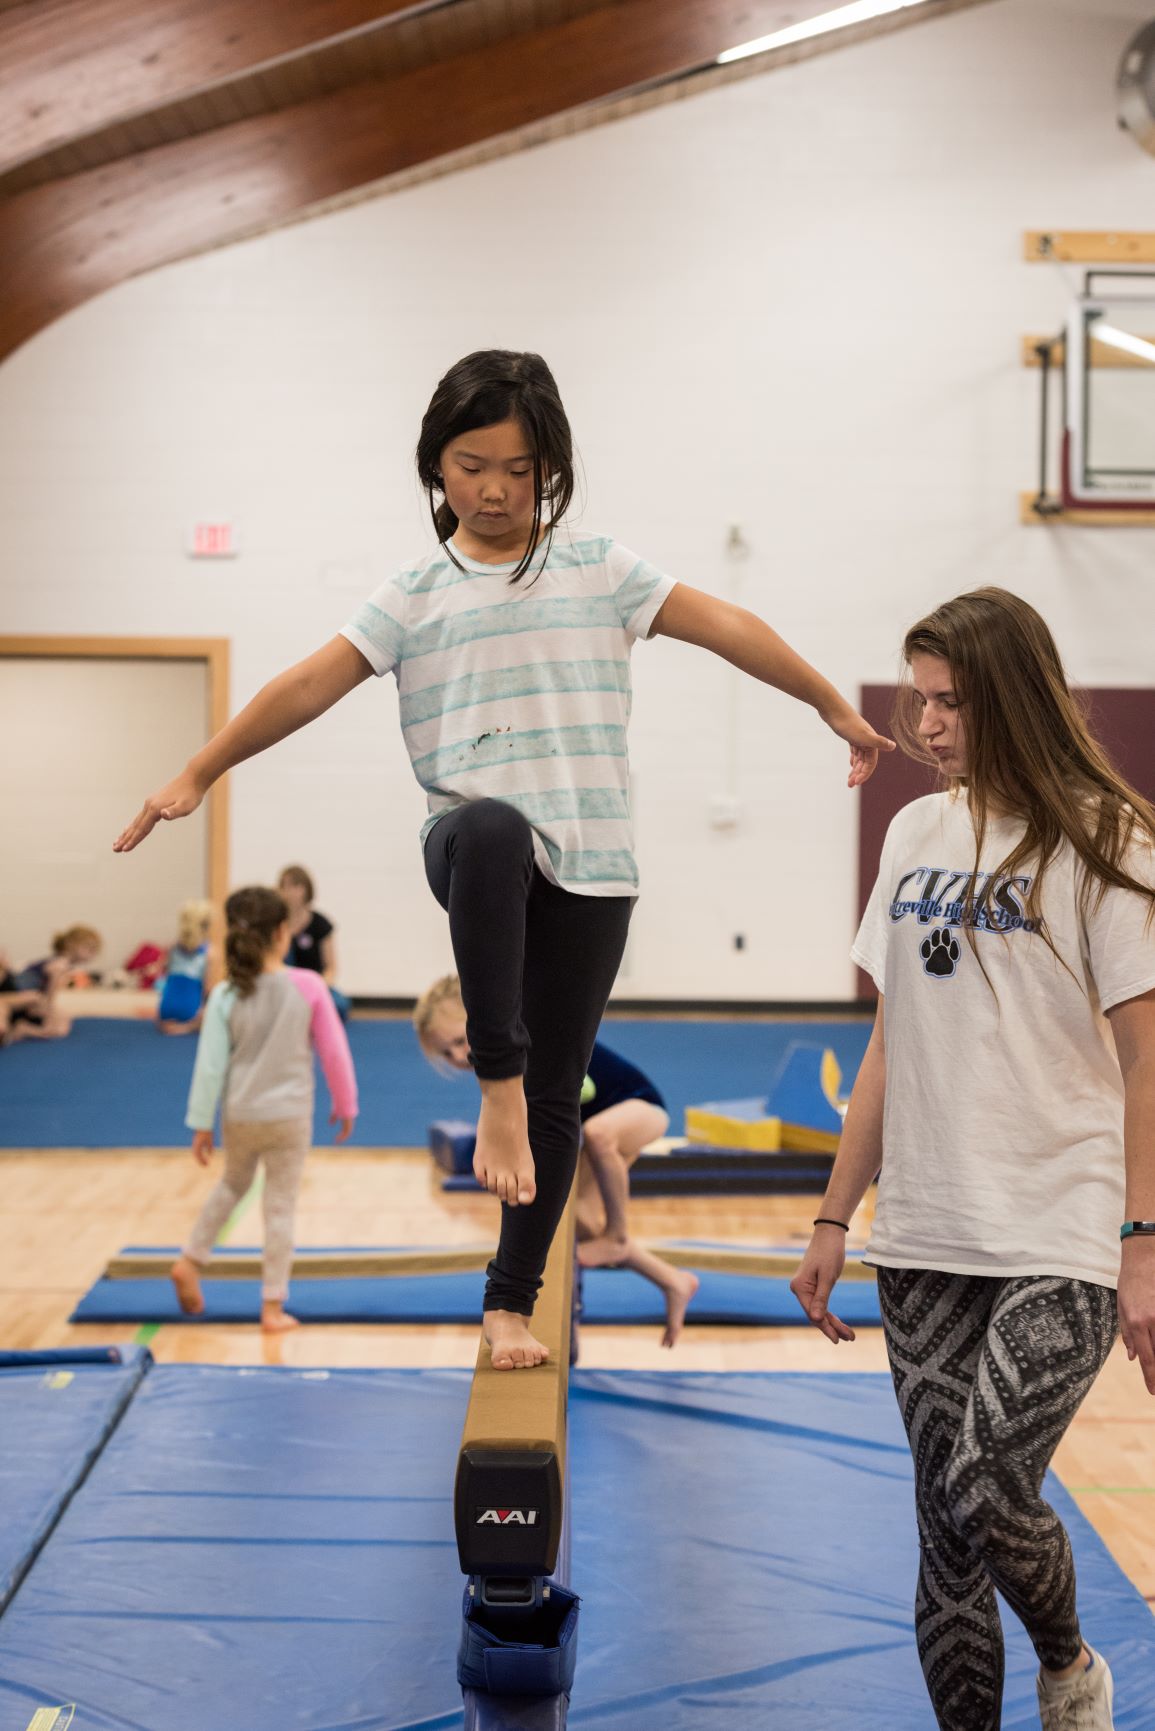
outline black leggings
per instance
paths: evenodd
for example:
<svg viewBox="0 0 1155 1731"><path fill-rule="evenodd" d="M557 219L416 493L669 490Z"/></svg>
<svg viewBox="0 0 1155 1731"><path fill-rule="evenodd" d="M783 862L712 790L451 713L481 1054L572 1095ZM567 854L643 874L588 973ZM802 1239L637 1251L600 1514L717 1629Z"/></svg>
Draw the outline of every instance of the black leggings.
<svg viewBox="0 0 1155 1731"><path fill-rule="evenodd" d="M1116 1294L1107 1287L1059 1277L982 1278L922 1270L877 1269L885 1335L899 1404L914 1458L920 1555L915 1622L920 1660L941 1731L999 1731L1005 1654L995 1588L1023 1621L1042 1665L1056 1671L1074 1663L1081 1650L1074 1565L1066 1529L1041 1495L1043 1477L1054 1451L1111 1350L1116 1331Z"/></svg>
<svg viewBox="0 0 1155 1731"><path fill-rule="evenodd" d="M503 1203L499 1247L489 1267L484 1307L531 1315L550 1246L573 1183L580 1143L580 1094L597 1032L624 950L633 898L581 896L552 885L535 866L532 828L514 807L489 799L464 804L438 821L425 842L425 867L431 889L448 914L474 1068L479 1079L525 1078L529 1138L536 1169L536 1200L511 1209Z"/></svg>

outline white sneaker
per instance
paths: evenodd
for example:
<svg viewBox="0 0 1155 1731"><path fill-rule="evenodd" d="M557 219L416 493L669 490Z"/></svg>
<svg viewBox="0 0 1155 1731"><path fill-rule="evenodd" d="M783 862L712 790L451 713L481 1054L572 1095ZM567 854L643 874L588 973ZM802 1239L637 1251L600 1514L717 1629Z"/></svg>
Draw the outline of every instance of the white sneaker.
<svg viewBox="0 0 1155 1731"><path fill-rule="evenodd" d="M1112 1712L1114 1687L1112 1675L1105 1658L1088 1646L1093 1662L1088 1668L1063 1681L1050 1681L1041 1670L1037 1682L1037 1692L1043 1731L1114 1731Z"/></svg>

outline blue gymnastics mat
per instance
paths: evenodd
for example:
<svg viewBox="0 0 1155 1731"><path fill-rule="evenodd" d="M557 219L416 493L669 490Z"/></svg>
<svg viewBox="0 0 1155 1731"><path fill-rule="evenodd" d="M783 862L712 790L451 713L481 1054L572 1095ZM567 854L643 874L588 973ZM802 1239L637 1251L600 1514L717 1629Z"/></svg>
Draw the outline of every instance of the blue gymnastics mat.
<svg viewBox="0 0 1155 1731"><path fill-rule="evenodd" d="M5 1605L130 1401L151 1359L141 1347L125 1346L103 1362L77 1355L5 1354L0 1370L0 1610Z"/></svg>
<svg viewBox="0 0 1155 1731"><path fill-rule="evenodd" d="M150 1024L120 1019L80 1018L64 1042L22 1042L0 1054L0 1085L4 1097L0 1147L163 1147L188 1145L183 1120L196 1043L193 1038L163 1038ZM610 1020L600 1037L652 1077L670 1103L674 1132L680 1132L686 1105L760 1091L792 1038L819 1040L835 1048L847 1088L857 1071L869 1034L869 1023L724 1022ZM429 1124L438 1118L475 1116L478 1095L472 1077L442 1078L421 1059L408 1022L353 1019L348 1030L360 1085L362 1112L352 1141L357 1146L424 1147ZM331 1141L324 1085L320 1085L314 1135L318 1147Z"/></svg>
<svg viewBox="0 0 1155 1731"><path fill-rule="evenodd" d="M38 1710L73 1706L80 1731L449 1731L464 1722L453 1669L461 1586L453 1537L451 1484L470 1380L468 1372L237 1370L155 1367L0 1622L0 1726L23 1731ZM916 1557L910 1464L888 1377L875 1375L576 1373L571 1384L572 1583L584 1597L577 1677L569 1723L609 1731L844 1731L926 1731L931 1718L915 1651L911 1607ZM1116 1731L1150 1731L1155 1622L1143 1601L1053 1478L1046 1489L1073 1534L1085 1628L1116 1669ZM1009 1640L1003 1731L1037 1731L1033 1655L1016 1621L1005 1613Z"/></svg>
<svg viewBox="0 0 1155 1731"><path fill-rule="evenodd" d="M404 1324L473 1323L480 1319L485 1277L481 1272L413 1276L298 1278L293 1284L288 1308L303 1322ZM79 1302L70 1321L92 1323L257 1322L260 1311L260 1283L255 1280L204 1280L205 1312L195 1319L182 1315L167 1277L100 1279ZM688 1312L689 1324L769 1326L809 1325L785 1279L707 1272L700 1273L701 1286ZM588 1325L662 1325L665 1313L654 1285L634 1273L613 1268L584 1271L581 1321ZM877 1288L873 1282L844 1282L837 1290L833 1307L852 1326L880 1326Z"/></svg>

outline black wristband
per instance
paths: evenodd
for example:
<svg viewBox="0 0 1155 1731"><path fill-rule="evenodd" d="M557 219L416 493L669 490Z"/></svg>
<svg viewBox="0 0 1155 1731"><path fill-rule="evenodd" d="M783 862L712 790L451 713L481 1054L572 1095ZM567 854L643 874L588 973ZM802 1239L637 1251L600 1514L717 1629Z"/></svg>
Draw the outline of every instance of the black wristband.
<svg viewBox="0 0 1155 1731"><path fill-rule="evenodd" d="M848 1233L849 1229L848 1224L831 1218L823 1217L818 1217L813 1222L814 1225L825 1224L835 1226Z"/></svg>

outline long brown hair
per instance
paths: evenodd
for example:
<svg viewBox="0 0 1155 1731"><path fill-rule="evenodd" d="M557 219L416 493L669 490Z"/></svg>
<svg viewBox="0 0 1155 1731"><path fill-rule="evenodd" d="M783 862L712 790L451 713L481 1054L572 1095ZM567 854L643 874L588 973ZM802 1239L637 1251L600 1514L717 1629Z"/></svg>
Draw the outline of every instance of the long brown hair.
<svg viewBox="0 0 1155 1731"><path fill-rule="evenodd" d="M902 644L906 667L917 653L941 658L950 665L955 695L964 712L967 755L967 776L946 778L955 791L965 789L976 833L976 866L964 899L964 923L973 946L975 919L990 921L988 929L998 930L1003 916L992 898L999 883L1032 866L1024 911L1053 950L1041 916L1044 872L1067 841L1083 867L1079 904L1082 915L1098 906L1108 887L1123 888L1144 895L1155 913L1155 890L1128 870L1124 860L1134 837L1155 844L1155 808L1124 780L1092 733L1080 702L1070 690L1054 638L1040 614L1019 596L990 585L953 598L910 628ZM1025 833L976 893L978 867L991 818L1012 811L1025 820ZM896 737L906 754L929 764L935 760L918 736L918 700L908 677L900 685L892 720Z"/></svg>
<svg viewBox="0 0 1155 1731"><path fill-rule="evenodd" d="M262 886L252 886L238 890L228 897L225 906L227 928L226 943L226 965L228 978L242 998L252 995L277 931L290 918L287 904L278 892Z"/></svg>

